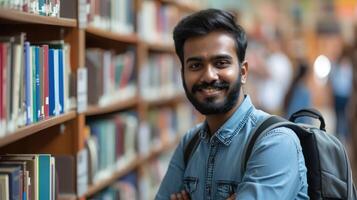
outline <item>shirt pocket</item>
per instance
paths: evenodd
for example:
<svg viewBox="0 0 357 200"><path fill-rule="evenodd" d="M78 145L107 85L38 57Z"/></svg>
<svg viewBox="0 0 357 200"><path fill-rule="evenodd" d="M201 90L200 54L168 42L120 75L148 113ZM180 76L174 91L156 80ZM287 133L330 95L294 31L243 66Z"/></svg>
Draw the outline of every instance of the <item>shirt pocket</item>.
<svg viewBox="0 0 357 200"><path fill-rule="evenodd" d="M185 177L184 180L184 187L187 193L188 192L189 194L193 194L196 191L198 182L198 178L196 177Z"/></svg>
<svg viewBox="0 0 357 200"><path fill-rule="evenodd" d="M217 200L226 199L236 192L238 184L236 181L235 181L217 180L216 182L217 192L215 198Z"/></svg>

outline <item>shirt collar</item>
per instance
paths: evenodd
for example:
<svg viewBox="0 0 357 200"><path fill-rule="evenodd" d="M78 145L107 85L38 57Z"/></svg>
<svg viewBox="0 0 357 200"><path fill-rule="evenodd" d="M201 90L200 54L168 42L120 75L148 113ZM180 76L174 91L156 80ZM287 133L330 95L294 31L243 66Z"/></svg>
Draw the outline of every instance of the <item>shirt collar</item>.
<svg viewBox="0 0 357 200"><path fill-rule="evenodd" d="M254 107L249 96L245 95L243 102L241 104L227 121L217 130L212 138L212 139L215 137L225 145L229 145L232 141L233 136L234 136L243 128L252 112L254 108ZM201 138L206 138L206 137L208 133L208 128L207 121L205 121L201 130L199 134L200 134Z"/></svg>

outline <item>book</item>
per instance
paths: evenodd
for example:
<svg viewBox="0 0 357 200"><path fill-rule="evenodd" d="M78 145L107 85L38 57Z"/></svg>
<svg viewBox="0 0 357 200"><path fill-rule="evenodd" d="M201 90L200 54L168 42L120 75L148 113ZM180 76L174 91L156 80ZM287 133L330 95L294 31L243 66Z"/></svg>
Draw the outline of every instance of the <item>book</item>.
<svg viewBox="0 0 357 200"><path fill-rule="evenodd" d="M4 174L8 175L9 179L9 182L10 200L17 200L21 199L22 195L21 196L21 191L20 176L21 170L19 166L17 167L12 167L0 166L0 174Z"/></svg>
<svg viewBox="0 0 357 200"><path fill-rule="evenodd" d="M56 155L55 158L56 162L55 163L55 169L57 173L58 177L58 189L59 194L75 194L75 181L76 183L75 174L75 160L73 156L69 155Z"/></svg>
<svg viewBox="0 0 357 200"><path fill-rule="evenodd" d="M3 167L20 167L21 171L20 179L20 183L22 190L22 199L24 200L28 199L29 183L30 182L29 178L29 173L26 168L26 162L24 161L0 161L0 168Z"/></svg>
<svg viewBox="0 0 357 200"><path fill-rule="evenodd" d="M39 184L39 178L38 173L39 175L38 166L38 155L34 154L7 154L9 155L4 155L0 156L0 160L3 161L25 161L26 163L26 167L29 172L30 181L29 185L29 189L30 199L34 199L38 200L39 198L38 188Z"/></svg>
<svg viewBox="0 0 357 200"><path fill-rule="evenodd" d="M5 200L9 200L9 199L10 193L9 195L10 190L9 185L9 175L5 174L0 174L0 199Z"/></svg>

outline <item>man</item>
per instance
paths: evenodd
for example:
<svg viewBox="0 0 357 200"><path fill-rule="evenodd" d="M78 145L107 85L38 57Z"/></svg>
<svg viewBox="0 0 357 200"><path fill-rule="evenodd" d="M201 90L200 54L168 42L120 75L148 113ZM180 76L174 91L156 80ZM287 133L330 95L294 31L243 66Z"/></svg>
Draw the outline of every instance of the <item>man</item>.
<svg viewBox="0 0 357 200"><path fill-rule="evenodd" d="M241 87L246 82L248 73L248 62L244 60L247 40L244 30L236 24L233 16L229 12L213 9L208 9L193 14L185 18L175 27L174 34L175 48L182 65L182 76L183 84L187 97L197 110L206 117L205 122L188 131L179 144L171 160L166 174L156 196L156 200L205 199L235 199L247 200L254 199L279 200L308 199L307 192L306 169L301 147L298 139L292 130L285 128L277 128L263 135L256 142L244 173L241 168L244 148L252 131L261 121L270 115L254 108L248 95L241 94ZM184 150L195 134L199 134L200 142L185 166L184 160Z"/></svg>

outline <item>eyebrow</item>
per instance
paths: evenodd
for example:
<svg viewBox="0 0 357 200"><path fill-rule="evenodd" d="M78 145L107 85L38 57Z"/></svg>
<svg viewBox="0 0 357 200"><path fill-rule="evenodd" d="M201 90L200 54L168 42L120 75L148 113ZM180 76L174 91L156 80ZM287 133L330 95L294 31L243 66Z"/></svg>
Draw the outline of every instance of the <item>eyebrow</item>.
<svg viewBox="0 0 357 200"><path fill-rule="evenodd" d="M232 56L225 54L221 54L219 55L215 55L208 59L213 60L219 60L224 59L229 60L233 60ZM186 60L186 63L193 62L201 62L205 59L202 57L199 56L195 57L191 57Z"/></svg>

